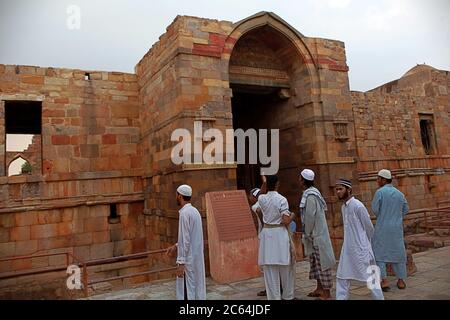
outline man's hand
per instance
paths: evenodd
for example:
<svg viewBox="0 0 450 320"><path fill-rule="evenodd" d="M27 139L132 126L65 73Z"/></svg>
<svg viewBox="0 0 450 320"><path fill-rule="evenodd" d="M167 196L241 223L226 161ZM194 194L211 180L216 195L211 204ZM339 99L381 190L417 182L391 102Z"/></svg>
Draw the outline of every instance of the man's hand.
<svg viewBox="0 0 450 320"><path fill-rule="evenodd" d="M178 278L184 278L185 270L185 265L180 264L179 263L176 271L176 274Z"/></svg>
<svg viewBox="0 0 450 320"><path fill-rule="evenodd" d="M166 254L167 256L172 258L176 257L177 251L177 247L178 246L174 245L170 247L169 247L166 252Z"/></svg>
<svg viewBox="0 0 450 320"><path fill-rule="evenodd" d="M282 224L286 226L287 228L290 225L293 220L294 216L294 214L292 213L289 215L291 216L283 215L282 220Z"/></svg>
<svg viewBox="0 0 450 320"><path fill-rule="evenodd" d="M264 184L267 183L267 177L264 175L261 176L262 180L262 181Z"/></svg>

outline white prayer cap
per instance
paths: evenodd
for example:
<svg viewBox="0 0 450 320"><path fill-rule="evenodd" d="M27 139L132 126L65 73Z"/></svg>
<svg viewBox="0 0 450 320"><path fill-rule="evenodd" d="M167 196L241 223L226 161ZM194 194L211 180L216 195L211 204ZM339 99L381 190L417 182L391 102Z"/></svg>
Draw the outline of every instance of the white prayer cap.
<svg viewBox="0 0 450 320"><path fill-rule="evenodd" d="M388 180L392 180L392 173L388 170L385 169L381 170L378 174L378 176L384 178Z"/></svg>
<svg viewBox="0 0 450 320"><path fill-rule="evenodd" d="M192 197L192 194L193 192L191 187L187 185L181 185L177 190L177 191L180 195L188 197Z"/></svg>
<svg viewBox="0 0 450 320"><path fill-rule="evenodd" d="M314 181L315 179L315 175L314 171L313 171L309 169L306 169L301 172L301 176L306 180L310 181Z"/></svg>

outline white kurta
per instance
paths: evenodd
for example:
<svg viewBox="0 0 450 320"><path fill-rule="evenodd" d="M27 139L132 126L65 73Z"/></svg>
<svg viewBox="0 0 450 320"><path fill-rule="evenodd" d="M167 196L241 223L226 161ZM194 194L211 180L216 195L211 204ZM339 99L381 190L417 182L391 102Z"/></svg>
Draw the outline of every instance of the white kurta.
<svg viewBox="0 0 450 320"><path fill-rule="evenodd" d="M277 228L263 228L260 234L259 261L259 265L288 265L291 263L290 252L290 240L287 228L283 227ZM258 199L259 205L263 214L263 220L265 224L272 225L281 225L283 215L290 215L288 200L277 192L269 192L265 195L261 195Z"/></svg>
<svg viewBox="0 0 450 320"><path fill-rule="evenodd" d="M295 282L295 261L291 259L291 253L290 249L291 243L288 231L286 226L272 228L268 227L263 228L260 235L259 258L259 265L264 266L264 275L268 300L290 300L294 299ZM266 195L262 195L257 199L263 215L263 222L268 225L272 225L276 226L282 224L282 219L284 215L290 215L288 202L286 198L282 196L277 192L270 192ZM284 292L281 295L280 286L280 282Z"/></svg>
<svg viewBox="0 0 450 320"><path fill-rule="evenodd" d="M185 275L188 300L206 300L205 268L204 259L204 247L202 221L201 215L197 209L190 204L186 204L179 212L179 228L177 248L178 250L177 263L185 265ZM177 300L184 300L184 279L178 277L177 282Z"/></svg>
<svg viewBox="0 0 450 320"><path fill-rule="evenodd" d="M374 228L367 210L362 202L353 197L342 206L342 212L344 227L344 241L338 268L337 273L337 278L347 280L354 280L366 282L370 275L367 271L368 267L376 265L374 255L372 250L371 241L374 232Z"/></svg>

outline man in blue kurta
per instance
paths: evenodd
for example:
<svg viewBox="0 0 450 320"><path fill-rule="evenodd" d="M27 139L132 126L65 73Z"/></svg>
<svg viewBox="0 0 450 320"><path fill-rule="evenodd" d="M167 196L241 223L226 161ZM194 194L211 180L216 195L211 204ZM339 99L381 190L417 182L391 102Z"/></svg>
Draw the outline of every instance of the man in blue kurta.
<svg viewBox="0 0 450 320"><path fill-rule="evenodd" d="M407 260L406 250L404 240L403 220L409 210L407 201L403 193L402 193L392 185L392 173L388 170L380 170L377 181L380 188L375 195L372 204L372 209L377 219L374 236L372 241L373 249L377 264L381 268L382 287L383 291L389 291L389 286L387 280L386 264L391 264L398 281L396 286L400 289L405 289L406 285L405 280L407 276L406 264Z"/></svg>

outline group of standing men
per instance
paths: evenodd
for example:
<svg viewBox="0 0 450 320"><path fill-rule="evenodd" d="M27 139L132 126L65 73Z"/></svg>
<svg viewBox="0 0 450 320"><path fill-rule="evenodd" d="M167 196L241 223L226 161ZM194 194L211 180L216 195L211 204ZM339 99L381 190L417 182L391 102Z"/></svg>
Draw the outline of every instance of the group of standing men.
<svg viewBox="0 0 450 320"><path fill-rule="evenodd" d="M403 219L408 212L408 204L404 195L392 185L393 176L389 170L381 170L378 174L377 181L379 188L374 197L372 204L372 210L377 219L375 229L368 212L363 203L354 197L352 182L346 179L339 179L336 183L335 191L338 198L343 202L342 209L344 240L337 270L336 300L345 300L349 298L351 280L366 282L374 300L384 300L383 291L388 291L386 264L391 264L398 280L397 285L399 289L406 289L406 251L404 242ZM310 279L317 281L317 289L307 295L325 300L331 299L331 290L333 286L332 271L336 263L327 223L326 215L328 210L326 202L321 193L314 185L316 174L307 168L300 173L300 182L303 192L300 204L301 228L304 250L310 261ZM273 228L270 224L274 222L273 218L278 210L278 216L290 216L286 199L277 193L278 202L272 201L273 204L280 204L268 208L263 204L267 197L274 198L270 193L264 195L264 182L261 191L253 190L252 194L257 200L252 209L258 216L263 226L260 237L260 255L259 264L263 267L268 299L292 299L290 285L295 283L295 272L279 272L278 276L273 275L274 266L281 263L272 261L268 257L279 254L280 250L272 243L278 240L272 236L268 237L266 227ZM279 282L281 278L281 288L289 290L281 295ZM288 225L289 220L283 220L280 227ZM267 177L267 182L275 178ZM266 248L274 248L273 252ZM285 260L283 265L288 265Z"/></svg>
<svg viewBox="0 0 450 320"><path fill-rule="evenodd" d="M338 198L343 202L342 209L344 240L336 276L336 300L345 300L349 298L351 279L367 283L373 299L384 300L383 291L388 291L386 264L392 264L398 280L397 285L399 289L406 289L406 252L403 234L403 218L408 212L408 206L405 196L392 185L392 173L387 170L380 170L377 181L379 188L374 197L372 204L372 210L377 219L375 229L368 212L363 203L354 197L352 182L346 179L339 179L336 183L335 191ZM258 216L259 246L258 264L263 270L266 290L262 293L270 300L294 300L296 255L290 227L295 217L290 211L287 199L278 193L279 181L277 176L262 176L263 182L261 189L252 190L249 196L253 212ZM301 229L305 254L310 258L310 279L317 281L317 289L307 295L325 300L331 299L331 290L333 286L332 270L337 265L328 228L326 215L328 210L326 202L321 193L315 186L316 175L312 170L306 169L300 173L300 182L303 192L300 204ZM180 208L178 243L168 249L168 255L177 257L177 300L206 300L205 270L203 248L203 235L201 215L191 204L192 190L191 186L183 185L177 189L177 202Z"/></svg>

